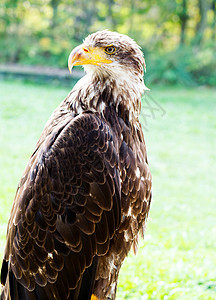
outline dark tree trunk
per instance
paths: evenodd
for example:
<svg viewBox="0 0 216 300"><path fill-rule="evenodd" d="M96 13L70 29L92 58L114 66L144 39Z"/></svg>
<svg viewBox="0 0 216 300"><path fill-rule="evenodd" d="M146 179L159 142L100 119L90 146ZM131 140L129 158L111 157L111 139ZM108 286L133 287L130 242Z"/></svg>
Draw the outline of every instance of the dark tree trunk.
<svg viewBox="0 0 216 300"><path fill-rule="evenodd" d="M133 18L135 10L135 5L134 0L131 0L130 3L130 13L131 11L130 15L129 24L130 22L129 32L131 36L133 34L134 26L133 27L134 23L133 25L134 17Z"/></svg>
<svg viewBox="0 0 216 300"><path fill-rule="evenodd" d="M53 29L55 28L57 24L58 10L59 0L51 0L51 5L53 12L51 23L51 28Z"/></svg>
<svg viewBox="0 0 216 300"><path fill-rule="evenodd" d="M216 0L212 0L212 7L213 15L212 30L212 39L215 40L216 36Z"/></svg>
<svg viewBox="0 0 216 300"><path fill-rule="evenodd" d="M82 42L83 38L84 37L88 35L91 31L91 27L93 23L97 20L98 9L97 8L97 1L91 2L87 0L76 0L74 4L78 13L75 14L74 30L74 34L73 38L77 41L75 42Z"/></svg>
<svg viewBox="0 0 216 300"><path fill-rule="evenodd" d="M185 43L185 35L186 35L185 33L188 19L187 8L187 0L182 0L182 5L181 10L179 14L180 24L181 28L180 39L180 45L184 45Z"/></svg>
<svg viewBox="0 0 216 300"><path fill-rule="evenodd" d="M197 24L196 29L196 33L195 42L196 44L200 44L202 42L203 36L204 31L206 27L206 23L207 19L206 17L207 9L207 5L206 0L198 0L199 13L200 17L199 22Z"/></svg>
<svg viewBox="0 0 216 300"><path fill-rule="evenodd" d="M116 27L117 23L113 14L113 7L115 3L114 0L108 0L108 18L107 18L110 25L110 29L112 30L116 30Z"/></svg>

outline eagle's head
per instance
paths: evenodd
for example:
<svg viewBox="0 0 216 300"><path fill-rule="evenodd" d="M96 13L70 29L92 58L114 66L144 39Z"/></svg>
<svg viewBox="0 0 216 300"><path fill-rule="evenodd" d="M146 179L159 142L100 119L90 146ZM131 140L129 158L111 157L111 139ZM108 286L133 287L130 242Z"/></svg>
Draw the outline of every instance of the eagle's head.
<svg viewBox="0 0 216 300"><path fill-rule="evenodd" d="M130 122L137 119L140 112L141 104L141 96L146 89L143 78L145 63L142 51L135 41L127 36L116 32L111 32L107 30L103 30L90 35L84 40L83 44L75 48L70 54L68 61L68 67L70 72L73 66L83 65L87 75L80 79L74 87L69 98L70 107L80 107L79 111L83 111L82 105L88 108L93 108L97 110L103 111L106 106L112 102L117 111L121 108L120 110L128 111ZM80 101L82 98L82 104Z"/></svg>
<svg viewBox="0 0 216 300"><path fill-rule="evenodd" d="M145 69L145 63L144 59L143 54L139 47L134 40L125 35L115 32L111 32L107 30L102 30L104 31L99 31L90 35L84 40L83 44L75 48L70 54L68 61L68 65L70 72L73 66L83 65L87 73L95 73L104 76L111 76L115 78L124 77L138 77L139 81L143 76L143 66Z"/></svg>

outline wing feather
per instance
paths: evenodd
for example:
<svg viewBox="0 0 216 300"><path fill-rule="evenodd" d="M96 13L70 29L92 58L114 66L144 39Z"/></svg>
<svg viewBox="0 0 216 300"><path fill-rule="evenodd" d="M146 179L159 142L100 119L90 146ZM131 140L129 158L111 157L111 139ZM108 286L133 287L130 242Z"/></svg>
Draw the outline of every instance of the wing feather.
<svg viewBox="0 0 216 300"><path fill-rule="evenodd" d="M51 131L47 136L43 133L44 142L39 142L37 148L31 158L19 186L14 203L8 228L7 249L4 262L9 261L7 268L15 277L20 295L24 292L23 288L29 289L29 298L34 299L33 290L39 296L48 298L55 294L56 299L66 299L69 294L69 290L77 287L84 270L90 266L95 255L105 255L109 249L110 239L119 226L121 213L120 194L121 194L118 156L115 143L113 139L113 133L107 122L98 115L88 112L73 118L69 116ZM61 295L57 292L62 286Z"/></svg>

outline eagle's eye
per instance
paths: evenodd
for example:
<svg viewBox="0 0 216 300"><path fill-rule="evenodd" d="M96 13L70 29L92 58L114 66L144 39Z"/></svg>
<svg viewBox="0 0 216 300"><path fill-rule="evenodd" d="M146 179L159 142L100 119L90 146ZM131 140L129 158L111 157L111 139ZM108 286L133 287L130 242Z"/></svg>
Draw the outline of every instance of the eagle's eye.
<svg viewBox="0 0 216 300"><path fill-rule="evenodd" d="M114 54L116 50L117 49L113 46L108 46L103 50L108 54Z"/></svg>

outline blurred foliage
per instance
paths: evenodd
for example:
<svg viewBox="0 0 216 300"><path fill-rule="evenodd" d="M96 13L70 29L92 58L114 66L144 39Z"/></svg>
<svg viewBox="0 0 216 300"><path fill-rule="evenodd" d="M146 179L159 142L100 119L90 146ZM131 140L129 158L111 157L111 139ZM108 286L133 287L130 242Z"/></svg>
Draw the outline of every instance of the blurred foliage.
<svg viewBox="0 0 216 300"><path fill-rule="evenodd" d="M216 0L177 0L171 1L165 0L160 2L155 0L148 1L140 0L106 0L102 2L98 0L91 1L83 0L25 0L1 0L0 9L0 62L6 62L26 64L46 65L66 67L68 55L73 47L79 44L85 36L92 32L106 28L126 34L134 38L144 51L147 62L147 71L148 69L147 84L156 83L198 85L216 85Z"/></svg>

